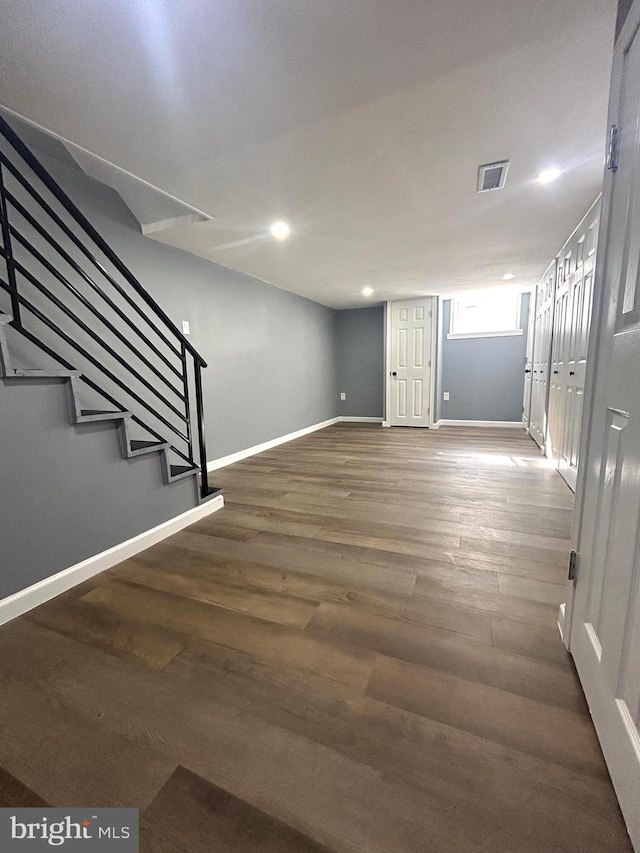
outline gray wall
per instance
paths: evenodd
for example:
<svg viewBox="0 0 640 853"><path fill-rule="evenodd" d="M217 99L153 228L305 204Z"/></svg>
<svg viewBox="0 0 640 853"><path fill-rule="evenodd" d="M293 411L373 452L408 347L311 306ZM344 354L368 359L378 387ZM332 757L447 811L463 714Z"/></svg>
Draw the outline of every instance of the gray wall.
<svg viewBox="0 0 640 853"><path fill-rule="evenodd" d="M124 460L120 456L117 430L114 424L87 424L75 427L69 426L64 385L58 380L13 380L0 384L0 434L3 448L0 459L0 599L122 542L183 512L196 504L195 487L192 480L179 481L167 487L163 485L158 454Z"/></svg>
<svg viewBox="0 0 640 853"><path fill-rule="evenodd" d="M334 417L337 413L334 311L323 306L143 236L135 219L116 192L46 155L39 155L42 162L176 324L188 319L191 327L191 340L210 366L203 372L209 459L218 458ZM72 356L73 363L81 367L78 356Z"/></svg>
<svg viewBox="0 0 640 853"><path fill-rule="evenodd" d="M436 419L521 421L524 384L524 364L529 295L523 297L521 326L526 332L521 336L447 340L451 301L438 299L438 334L435 375L436 391ZM384 305L370 308L336 311L337 393L346 392L347 400L338 402L338 414L343 416L384 417L384 350L385 346ZM442 391L450 391L450 401L442 401Z"/></svg>
<svg viewBox="0 0 640 853"><path fill-rule="evenodd" d="M338 401L338 414L344 416L373 417L383 418L384 354L384 309L382 305L369 308L336 311L337 391L346 393L346 401Z"/></svg>
<svg viewBox="0 0 640 853"><path fill-rule="evenodd" d="M443 300L442 305L443 334L442 339L442 376L440 390L440 418L451 420L521 421L524 386L524 375L529 294L523 297L520 326L525 332L520 336L491 337L460 339L447 339L450 322L451 300ZM443 393L448 391L450 395L448 402L442 399Z"/></svg>
<svg viewBox="0 0 640 853"><path fill-rule="evenodd" d="M210 366L203 373L209 459L215 459L334 417L338 414L335 311L145 237L118 194L56 158L38 155L46 167L174 321L190 320L192 341ZM0 596L7 595L121 542L196 505L193 480L163 487L157 458L122 460L118 452L115 429L102 426L69 427L62 389L49 383L37 388L0 382L0 433L3 441L0 468ZM14 350L21 348L22 360L15 358L16 366L45 366L48 360L37 351L29 352L13 332ZM72 363L80 368L79 357L74 355ZM43 240L31 235L40 248Z"/></svg>

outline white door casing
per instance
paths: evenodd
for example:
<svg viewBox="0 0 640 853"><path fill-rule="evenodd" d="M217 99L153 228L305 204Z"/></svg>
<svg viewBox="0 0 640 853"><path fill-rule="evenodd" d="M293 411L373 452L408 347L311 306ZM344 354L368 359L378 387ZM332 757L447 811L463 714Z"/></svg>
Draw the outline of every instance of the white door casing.
<svg viewBox="0 0 640 853"><path fill-rule="evenodd" d="M389 303L390 323L390 349L388 361L389 386L387 419L391 426L431 427L432 423L432 351L433 329L433 298L427 297L422 299Z"/></svg>
<svg viewBox="0 0 640 853"><path fill-rule="evenodd" d="M640 35L640 0L635 0L615 47L609 121L620 128L619 167L606 175L604 212L596 282L598 309L591 335L589 379L594 385L587 388L589 408L583 427L583 458L578 484L576 524L577 573L574 595L568 597L569 643L633 844L640 851L640 310Z"/></svg>

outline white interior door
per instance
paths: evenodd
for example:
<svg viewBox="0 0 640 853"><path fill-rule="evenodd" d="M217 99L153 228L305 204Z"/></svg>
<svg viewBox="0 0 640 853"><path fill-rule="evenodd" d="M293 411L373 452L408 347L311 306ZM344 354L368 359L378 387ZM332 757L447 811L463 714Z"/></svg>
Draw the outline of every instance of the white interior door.
<svg viewBox="0 0 640 853"><path fill-rule="evenodd" d="M532 386L532 397L530 427L530 434L541 448L544 448L547 432L547 404L552 325L555 291L556 261L554 260L547 270L538 287L535 310L536 314L533 361Z"/></svg>
<svg viewBox="0 0 640 853"><path fill-rule="evenodd" d="M390 425L395 426L431 427L431 352L432 330L432 298L424 299L391 303L391 349L389 366L390 380L389 391Z"/></svg>
<svg viewBox="0 0 640 853"><path fill-rule="evenodd" d="M568 296L569 300L568 315L570 322L566 345L566 361L564 374L562 378L564 399L564 417L558 463L558 469L572 490L576 488L586 372L588 341L592 308L593 284L596 260L596 250L601 203L599 199L580 225L573 239L575 261L570 279Z"/></svg>
<svg viewBox="0 0 640 853"><path fill-rule="evenodd" d="M528 433L530 429L532 398L533 358L535 339L535 331L537 287L530 296L530 304L527 335L527 345L525 363L525 376L523 406L523 427Z"/></svg>
<svg viewBox="0 0 640 853"><path fill-rule="evenodd" d="M549 376L548 430L546 446L547 454L558 468L561 453L566 404L566 389L568 373L568 350L571 327L571 317L569 291L573 258L571 249L559 255L553 313L553 323L551 357L551 370Z"/></svg>
<svg viewBox="0 0 640 853"><path fill-rule="evenodd" d="M596 358L592 402L588 422L579 498L584 503L579 533L577 576L571 622L570 646L635 849L640 850L640 284L638 275L640 250L640 37L636 34L640 19L640 0L635 0L615 50L610 115L621 135L618 171L608 172L605 184L608 216L600 249L600 264L596 275L603 306L591 336L590 358Z"/></svg>
<svg viewBox="0 0 640 853"><path fill-rule="evenodd" d="M544 299L544 285L542 281L537 288L535 307L535 314L536 318L535 325L531 399L530 426L530 434L539 446L543 446L543 430L544 406L541 399L538 373L542 332L542 306Z"/></svg>

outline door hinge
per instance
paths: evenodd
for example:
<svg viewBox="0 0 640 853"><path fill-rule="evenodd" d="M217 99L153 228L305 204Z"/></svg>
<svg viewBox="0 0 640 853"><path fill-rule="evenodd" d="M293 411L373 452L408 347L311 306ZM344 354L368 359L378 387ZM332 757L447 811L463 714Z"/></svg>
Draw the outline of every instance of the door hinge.
<svg viewBox="0 0 640 853"><path fill-rule="evenodd" d="M568 575L568 580L572 581L575 580L578 560L577 552L573 549L570 554L569 562Z"/></svg>
<svg viewBox="0 0 640 853"><path fill-rule="evenodd" d="M607 169L615 172L617 170L619 163L619 155L620 131L617 125L613 124L610 128L609 133L609 137L607 159L606 163Z"/></svg>

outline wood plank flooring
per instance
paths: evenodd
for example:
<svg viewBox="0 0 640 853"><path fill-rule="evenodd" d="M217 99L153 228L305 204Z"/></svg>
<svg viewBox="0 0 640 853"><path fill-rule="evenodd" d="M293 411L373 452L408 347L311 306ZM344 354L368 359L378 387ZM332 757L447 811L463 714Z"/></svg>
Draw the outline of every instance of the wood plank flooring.
<svg viewBox="0 0 640 853"><path fill-rule="evenodd" d="M158 853L629 853L630 845L575 671L557 633L557 609L563 599L573 502L571 493L522 431L446 427L434 431L343 425L326 429L216 472L214 481L225 489L225 509L0 629L0 806L138 806L141 810L141 851Z"/></svg>

